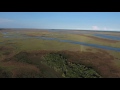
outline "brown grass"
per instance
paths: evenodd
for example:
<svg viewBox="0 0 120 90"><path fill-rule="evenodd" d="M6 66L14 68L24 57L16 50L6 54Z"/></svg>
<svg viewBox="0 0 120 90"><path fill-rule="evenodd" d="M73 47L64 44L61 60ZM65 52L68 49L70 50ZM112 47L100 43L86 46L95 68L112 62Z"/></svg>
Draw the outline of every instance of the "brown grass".
<svg viewBox="0 0 120 90"><path fill-rule="evenodd" d="M0 49L0 51L12 50L14 49L11 47L1 46Z"/></svg>
<svg viewBox="0 0 120 90"><path fill-rule="evenodd" d="M15 78L13 77L17 77L17 75L19 75L23 73L24 72L25 73L26 72L31 73L32 72L36 73L40 73L39 67L38 69L36 66L30 64L24 63L13 61L7 61L9 62L4 62L1 64L5 67L9 67L7 66L14 68L12 70L13 76L11 77Z"/></svg>
<svg viewBox="0 0 120 90"><path fill-rule="evenodd" d="M120 68L118 68L118 67L114 65L113 60L114 62L114 57L113 57L107 53L103 51L101 52L94 53L90 52L81 52L83 53L79 52L75 52L65 51L64 54L68 57L68 61L70 62L83 64L89 67L93 67L102 77L108 78L113 77L115 78L120 77Z"/></svg>
<svg viewBox="0 0 120 90"><path fill-rule="evenodd" d="M52 52L61 54L67 58L68 62L77 63L83 64L89 67L93 67L102 77L108 78L113 77L115 78L120 77L120 70L116 65L115 67L114 61L114 57L108 54L106 51L99 49L99 52L95 53L89 52L82 52L76 51L78 52L68 51L53 51ZM50 53L51 51L46 51L46 53ZM43 52L41 52L40 51L38 55L41 55L39 54ZM43 51L44 53L45 55L45 51Z"/></svg>
<svg viewBox="0 0 120 90"><path fill-rule="evenodd" d="M107 42L112 43L120 42L119 41L106 39L101 38L93 36L90 36L82 34L82 36L85 36L91 38L95 40Z"/></svg>
<svg viewBox="0 0 120 90"><path fill-rule="evenodd" d="M57 53L62 55L66 58L67 58L68 63L69 62L83 64L89 67L91 67L97 71L103 78L116 78L120 77L120 68L115 65L114 62L114 57L110 55L105 51L101 49L97 49L100 51L96 52L87 52L71 51L44 51L46 50L39 51L35 51L27 52L27 57L31 60L37 62L42 59L43 56L47 54L52 52L53 53ZM55 76L51 74L55 73L53 74L56 74L55 77L58 77L60 74L57 73L53 70L48 67L41 64L40 63L38 67L37 67L31 64L23 63L24 62L20 63L22 62L17 62L11 59L12 60L4 62L3 66L10 66L10 65L21 68L20 70L22 71L25 67L25 70L29 70L28 69L32 70L36 72L39 72L43 70L45 74L46 73L49 73L44 75L48 75L50 74L52 75L51 76ZM12 72L16 73L14 75L19 72L19 69L14 69L16 70ZM50 76L45 76L45 77L49 77ZM52 73L50 72L54 72Z"/></svg>

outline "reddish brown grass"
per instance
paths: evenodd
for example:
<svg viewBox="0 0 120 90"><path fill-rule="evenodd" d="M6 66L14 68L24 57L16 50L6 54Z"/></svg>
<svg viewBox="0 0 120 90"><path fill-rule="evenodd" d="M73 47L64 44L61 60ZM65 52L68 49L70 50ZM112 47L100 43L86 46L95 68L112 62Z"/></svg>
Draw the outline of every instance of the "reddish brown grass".
<svg viewBox="0 0 120 90"><path fill-rule="evenodd" d="M61 54L67 58L68 62L77 63L83 64L89 67L91 67L95 69L102 77L108 78L113 77L115 78L120 77L120 70L116 65L115 67L114 61L114 57L110 55L106 51L99 49L99 52L94 53L90 52L82 52L76 51L78 52L68 51L59 51L54 53L56 53ZM50 53L50 51L46 51L46 53ZM51 51L53 52L55 51ZM40 53L42 53L41 51ZM45 54L45 51L44 52Z"/></svg>
<svg viewBox="0 0 120 90"><path fill-rule="evenodd" d="M95 40L107 42L112 43L120 42L119 41L106 39L101 38L93 36L90 36L82 34L82 36L88 37L94 39Z"/></svg>
<svg viewBox="0 0 120 90"><path fill-rule="evenodd" d="M119 69L116 65L115 67L114 61L114 57L113 57L107 53L105 51L104 53L102 52L104 51L95 53L89 52L75 52L65 51L64 54L67 55L69 63L70 62L83 64L89 67L93 67L101 76L106 78L113 77L115 78L120 77L120 67Z"/></svg>
<svg viewBox="0 0 120 90"><path fill-rule="evenodd" d="M56 53L60 54L66 58L67 58L68 63L69 62L83 64L89 67L91 67L97 71L101 76L105 78L109 78L113 77L115 78L120 77L120 68L117 67L114 63L114 57L110 55L106 51L99 49L98 50L100 51L96 52L87 52L71 51L44 51L46 50L39 51L35 51L27 52L27 57L33 60L41 60L43 56L49 53ZM4 65L15 65L17 67L24 68L28 68L37 72L38 70L39 69L34 66L29 64L22 63L18 62L20 63L10 60L12 61L7 62L6 61ZM39 70L42 70L42 63L40 66L41 69ZM44 67L46 71L49 68Z"/></svg>
<svg viewBox="0 0 120 90"><path fill-rule="evenodd" d="M25 63L18 62L14 61L7 61L9 62L4 62L1 64L5 67L9 67L7 66L12 67L13 67L12 71L13 75L12 77L14 78L15 77L21 73L24 72L29 72L40 73L40 70L34 65L29 64Z"/></svg>

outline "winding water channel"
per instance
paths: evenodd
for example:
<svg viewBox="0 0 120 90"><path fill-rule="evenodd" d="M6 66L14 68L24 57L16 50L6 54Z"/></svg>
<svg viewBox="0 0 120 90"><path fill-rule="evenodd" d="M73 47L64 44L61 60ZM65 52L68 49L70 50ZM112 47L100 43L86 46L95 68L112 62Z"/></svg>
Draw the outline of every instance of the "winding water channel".
<svg viewBox="0 0 120 90"><path fill-rule="evenodd" d="M88 43L75 41L71 40L64 40L56 38L47 37L37 36L34 37L25 35L17 35L19 36L15 35L7 35L7 33L3 33L5 39L6 38L35 38L45 40L53 40L61 42L65 42L69 43L82 45L87 46L98 48L107 50L111 50L115 51L120 52L120 48L113 47L100 45L96 44L92 44ZM120 37L113 36L100 34L94 34L94 36L103 38L108 39L116 40L120 40Z"/></svg>

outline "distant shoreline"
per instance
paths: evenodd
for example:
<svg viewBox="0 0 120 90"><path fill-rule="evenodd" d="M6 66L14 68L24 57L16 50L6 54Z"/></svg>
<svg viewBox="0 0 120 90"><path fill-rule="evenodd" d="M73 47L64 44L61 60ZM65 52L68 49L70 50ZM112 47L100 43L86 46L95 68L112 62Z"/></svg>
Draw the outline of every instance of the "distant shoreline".
<svg viewBox="0 0 120 90"><path fill-rule="evenodd" d="M63 31L85 31L98 32L120 32L120 31L117 31L113 30L115 31L107 30L108 31L104 30L85 30L81 29L83 30L73 29L44 29L40 28L42 29L34 28L0 28L0 30L45 30L56 31L60 31L58 30Z"/></svg>

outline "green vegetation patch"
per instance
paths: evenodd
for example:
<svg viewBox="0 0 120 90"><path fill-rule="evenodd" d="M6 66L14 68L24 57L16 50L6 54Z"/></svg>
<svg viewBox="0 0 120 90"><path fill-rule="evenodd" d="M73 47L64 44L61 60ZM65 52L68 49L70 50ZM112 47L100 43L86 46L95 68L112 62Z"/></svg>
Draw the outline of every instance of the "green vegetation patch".
<svg viewBox="0 0 120 90"><path fill-rule="evenodd" d="M24 70L22 70L23 72L19 74L18 75L17 77L57 77L74 78L100 78L101 76L92 68L85 66L85 65L73 62L70 62L69 57L70 56L66 54L61 52L55 52L49 51L51 52L46 52L43 54L38 53L38 55L34 53L26 52L21 52L15 55L11 60L14 60L18 62L26 63L34 65L41 71L41 76L38 75L40 74L35 74L35 76L34 75L32 72L24 72ZM50 71L52 72L49 72Z"/></svg>
<svg viewBox="0 0 120 90"><path fill-rule="evenodd" d="M53 53L49 53L51 54L48 54L44 57L43 62L48 65L56 71L57 71L61 72L63 77L72 78L100 78L101 76L91 68L84 66L86 65L77 64L69 62L67 62L67 59L60 54Z"/></svg>
<svg viewBox="0 0 120 90"><path fill-rule="evenodd" d="M30 39L28 40L19 40L15 42L19 43L15 46L17 46L19 51L23 51L24 50L28 51L39 50L69 50L76 51L80 50L80 45L72 44L73 43L61 42L52 40L48 40L34 39Z"/></svg>
<svg viewBox="0 0 120 90"><path fill-rule="evenodd" d="M28 53L26 52L21 52L17 54L13 57L15 57L16 61L20 62L31 63L32 63L27 56L28 56Z"/></svg>
<svg viewBox="0 0 120 90"><path fill-rule="evenodd" d="M9 69L4 67L0 67L0 78L11 78L12 76L12 71L11 73Z"/></svg>
<svg viewBox="0 0 120 90"><path fill-rule="evenodd" d="M112 42L108 41L110 39L106 40L108 39L105 39L104 40L100 38L98 39L94 39L97 38L91 35L93 34L88 35L90 34L86 35L82 35L72 34L66 34L66 37L63 39L67 40L71 40L80 42L84 42L92 44L105 45L105 46L118 47L119 49L120 45L120 42L114 42L110 41ZM92 37L92 38L91 39L91 37ZM113 41L114 41L114 40L113 39Z"/></svg>
<svg viewBox="0 0 120 90"><path fill-rule="evenodd" d="M86 65L76 64L72 64L72 63L67 67L67 71L64 73L65 77L66 77L70 78L68 77L73 78L100 78L101 77L96 71L91 68L84 66Z"/></svg>
<svg viewBox="0 0 120 90"><path fill-rule="evenodd" d="M25 69L27 68L27 66L23 68L19 68L16 70L17 74L16 73L15 77L20 78L53 78L62 77L62 75L61 75L53 69L49 67L47 66L49 65L45 65L41 63L42 56L38 55L34 54L36 53L21 52L17 54L13 57L8 60L11 61L13 60L24 64L25 63L29 65L32 65L39 69L39 73L34 71L33 69L33 71L29 69Z"/></svg>

